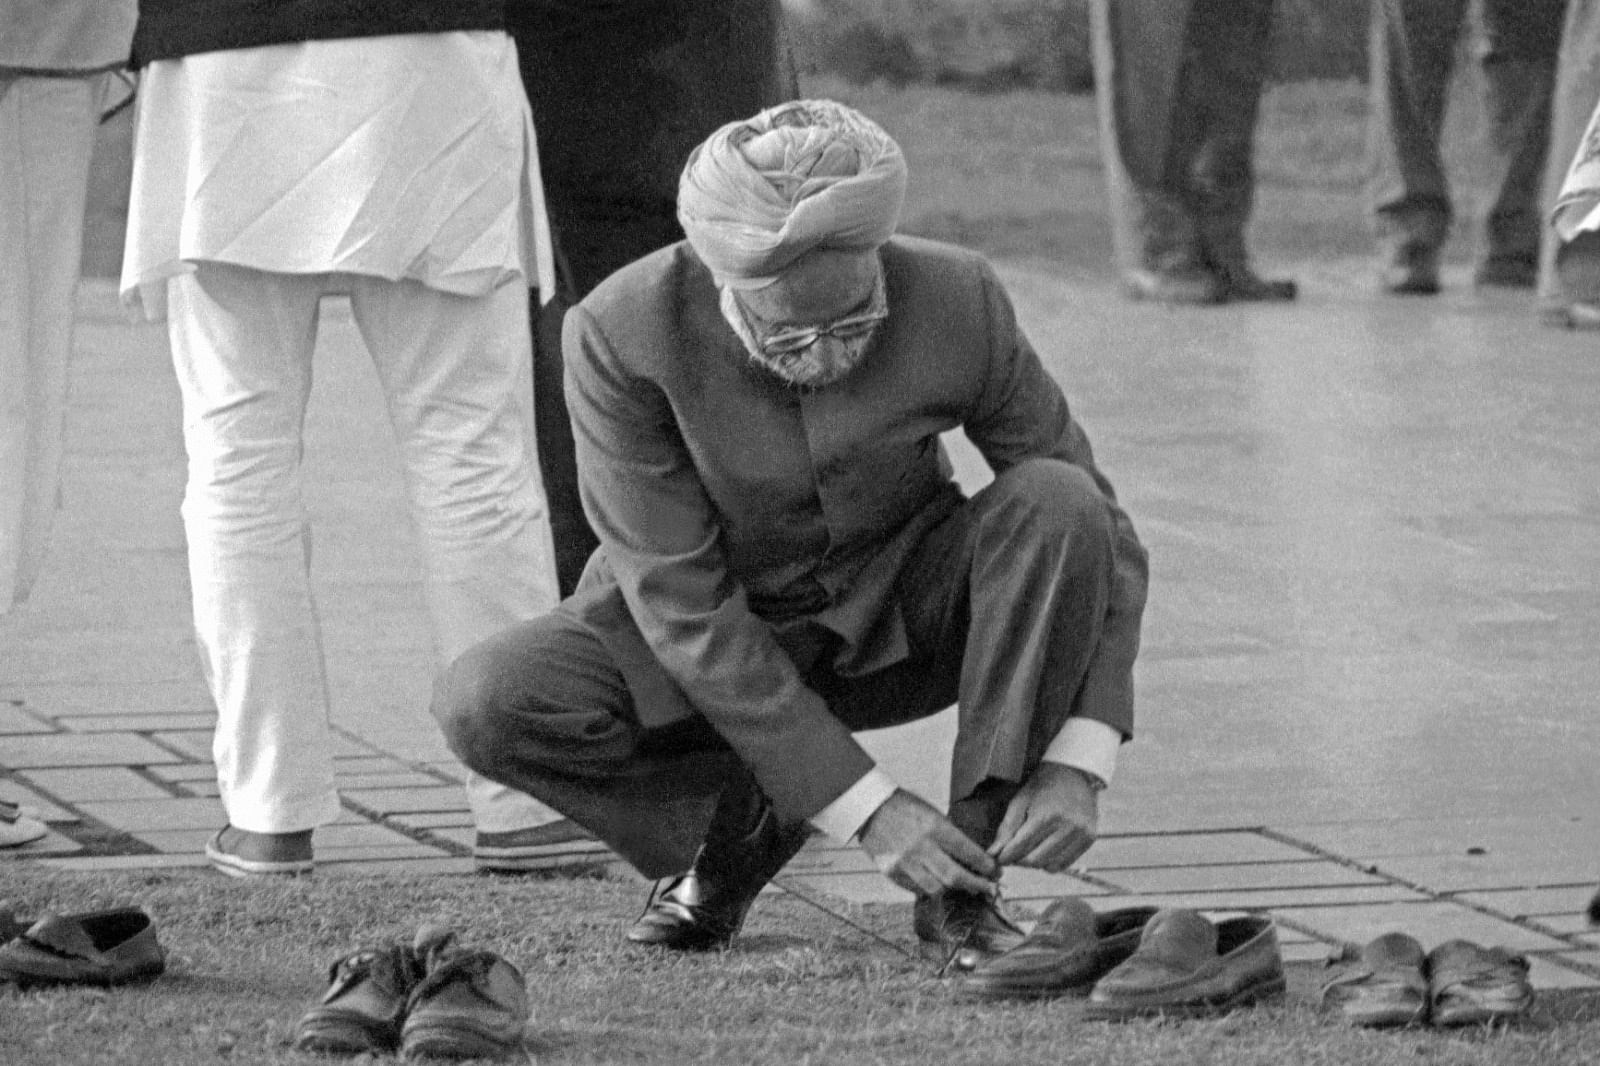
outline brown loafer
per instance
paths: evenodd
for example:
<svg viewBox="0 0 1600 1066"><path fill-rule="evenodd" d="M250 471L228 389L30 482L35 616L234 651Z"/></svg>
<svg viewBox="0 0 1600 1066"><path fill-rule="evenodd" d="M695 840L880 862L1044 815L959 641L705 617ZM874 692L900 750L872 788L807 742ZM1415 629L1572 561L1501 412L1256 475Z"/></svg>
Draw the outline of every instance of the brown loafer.
<svg viewBox="0 0 1600 1066"><path fill-rule="evenodd" d="M1319 996L1322 1005L1335 1011L1352 1025L1376 1028L1404 1027L1425 1022L1428 1011L1428 982L1425 974L1426 958L1421 944L1411 936L1398 932L1390 932L1376 938L1361 948L1353 958L1347 955L1329 961L1336 971L1322 984Z"/></svg>
<svg viewBox="0 0 1600 1066"><path fill-rule="evenodd" d="M1500 947L1486 948L1464 940L1451 940L1433 949L1427 956L1428 988L1431 1021L1436 1026L1446 1027L1505 1020L1525 1013L1534 1000L1534 992L1529 982L1529 963L1525 957Z"/></svg>
<svg viewBox="0 0 1600 1066"><path fill-rule="evenodd" d="M964 973L1019 946L1024 940L1024 933L1002 910L998 900L965 892L947 892L932 896L919 896L914 903L913 928L918 939L932 948L945 968Z"/></svg>
<svg viewBox="0 0 1600 1066"><path fill-rule="evenodd" d="M961 983L957 992L962 998L979 1000L1034 999L1088 993L1096 981L1131 955L1139 943L1141 931L1157 910L1152 907L1125 908L1096 915L1084 899L1069 897L1052 902L1020 944L1000 956L977 966Z"/></svg>
<svg viewBox="0 0 1600 1066"><path fill-rule="evenodd" d="M1236 916L1215 924L1194 910L1163 909L1150 919L1132 956L1098 981L1091 993L1087 1013L1090 1018L1117 1019L1151 1015L1178 1016L1208 1016L1283 995L1286 987L1282 958L1271 918L1263 915Z"/></svg>
<svg viewBox="0 0 1600 1066"><path fill-rule="evenodd" d="M17 937L0 947L0 983L9 982L22 986L64 985L68 984L115 985L153 977L164 971L165 953L157 941L155 924L146 913L132 907L62 916L46 914Z"/></svg>

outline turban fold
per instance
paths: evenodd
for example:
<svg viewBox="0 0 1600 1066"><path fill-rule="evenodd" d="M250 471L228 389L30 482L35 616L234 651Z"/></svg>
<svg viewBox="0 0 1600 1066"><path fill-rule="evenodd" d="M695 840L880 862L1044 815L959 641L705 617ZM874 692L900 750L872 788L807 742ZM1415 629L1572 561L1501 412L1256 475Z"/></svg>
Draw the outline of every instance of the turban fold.
<svg viewBox="0 0 1600 1066"><path fill-rule="evenodd" d="M677 215L693 248L723 286L755 289L771 282L787 267L812 249L872 250L894 234L904 201L907 170L899 146L875 123L855 110L830 100L803 100L768 108L753 118L723 126L694 150L680 178Z"/></svg>

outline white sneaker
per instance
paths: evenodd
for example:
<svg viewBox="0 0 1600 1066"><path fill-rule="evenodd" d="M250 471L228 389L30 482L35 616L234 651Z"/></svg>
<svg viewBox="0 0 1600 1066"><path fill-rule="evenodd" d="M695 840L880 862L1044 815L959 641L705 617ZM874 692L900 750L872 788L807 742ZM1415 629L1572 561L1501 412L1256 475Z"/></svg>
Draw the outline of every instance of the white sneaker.
<svg viewBox="0 0 1600 1066"><path fill-rule="evenodd" d="M45 824L17 805L0 799L0 848L18 846L44 837L49 832Z"/></svg>

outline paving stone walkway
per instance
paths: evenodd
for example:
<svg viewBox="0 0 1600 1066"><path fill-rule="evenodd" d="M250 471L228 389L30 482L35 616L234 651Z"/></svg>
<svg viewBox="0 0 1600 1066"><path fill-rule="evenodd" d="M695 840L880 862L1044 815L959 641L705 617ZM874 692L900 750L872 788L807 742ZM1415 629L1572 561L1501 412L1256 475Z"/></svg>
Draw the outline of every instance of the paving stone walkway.
<svg viewBox="0 0 1600 1066"><path fill-rule="evenodd" d="M1153 585L1139 670L1139 732L1105 801L1103 837L1069 877L1008 870L1005 895L1024 916L1065 893L1107 908L1136 902L1193 906L1212 912L1266 907L1278 918L1291 958L1322 958L1333 945L1401 927L1430 945L1455 936L1527 950L1540 987L1600 987L1600 938L1580 913L1600 874L1600 654L1600 336L1539 328L1519 295L1474 295L1459 276L1437 300L1380 300L1363 289L1362 265L1332 263L1301 271L1306 296L1292 308L1153 309L1121 302L1103 278L1064 279L1012 264L1003 271L1025 326L1071 398L1152 555ZM89 282L81 295L62 509L52 557L32 603L0 621L0 796L43 809L53 833L0 861L30 861L70 870L200 866L203 841L224 821L208 754L212 719L192 642L179 505L184 474L178 403L161 328L127 322L106 282ZM344 308L328 304L308 431L308 501L317 538L314 567L327 641L344 818L317 833L319 876L382 872L468 874L470 825L455 763L424 709L430 665L415 545L372 372ZM828 905L906 900L857 850L813 842L777 886ZM938 802L946 796L941 762L954 726L950 714L866 739L893 774ZM950 442L964 483L976 487L987 475L960 439Z"/></svg>

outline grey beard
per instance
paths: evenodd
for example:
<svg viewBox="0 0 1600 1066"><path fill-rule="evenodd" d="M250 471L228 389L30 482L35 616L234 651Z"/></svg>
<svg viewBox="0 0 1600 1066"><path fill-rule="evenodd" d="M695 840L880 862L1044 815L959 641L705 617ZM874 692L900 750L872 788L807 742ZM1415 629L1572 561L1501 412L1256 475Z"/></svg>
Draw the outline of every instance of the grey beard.
<svg viewBox="0 0 1600 1066"><path fill-rule="evenodd" d="M846 342L826 335L801 351L776 359L747 345L747 351L754 362L797 389L814 390L826 387L844 378L863 360L875 333Z"/></svg>

